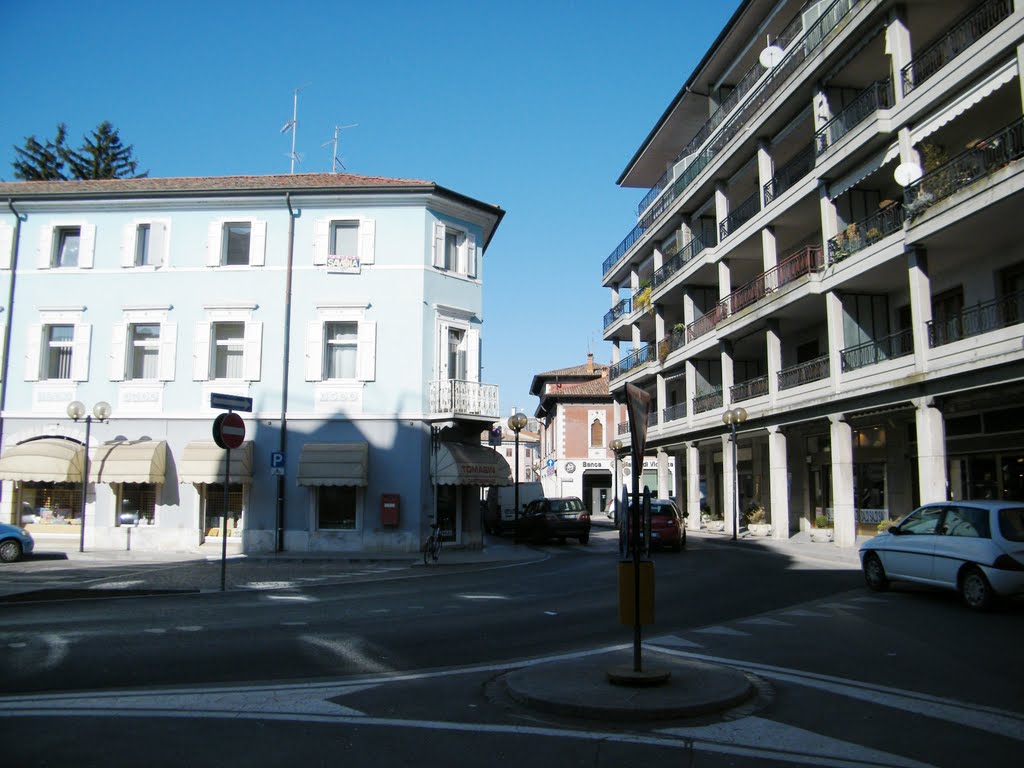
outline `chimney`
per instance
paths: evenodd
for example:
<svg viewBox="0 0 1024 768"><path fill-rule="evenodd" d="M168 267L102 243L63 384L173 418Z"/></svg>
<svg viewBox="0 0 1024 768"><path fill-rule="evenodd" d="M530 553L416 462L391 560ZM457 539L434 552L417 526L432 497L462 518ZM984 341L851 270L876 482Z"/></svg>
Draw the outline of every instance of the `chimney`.
<svg viewBox="0 0 1024 768"><path fill-rule="evenodd" d="M588 352L587 359L586 369L588 374L594 374L594 358L592 352Z"/></svg>

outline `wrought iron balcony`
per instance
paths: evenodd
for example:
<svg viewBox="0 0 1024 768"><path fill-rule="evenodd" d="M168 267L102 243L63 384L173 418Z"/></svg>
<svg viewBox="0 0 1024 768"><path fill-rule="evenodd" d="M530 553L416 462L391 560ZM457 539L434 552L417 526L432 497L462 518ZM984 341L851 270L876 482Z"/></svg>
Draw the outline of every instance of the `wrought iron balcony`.
<svg viewBox="0 0 1024 768"><path fill-rule="evenodd" d="M936 318L928 323L929 346L933 348L1007 327L1024 322L1024 292L1019 292L962 310L959 314L946 318Z"/></svg>
<svg viewBox="0 0 1024 768"><path fill-rule="evenodd" d="M841 351L841 371L846 372L876 364L885 360L897 358L913 354L913 335L912 330L906 329L885 337L847 348Z"/></svg>
<svg viewBox="0 0 1024 768"><path fill-rule="evenodd" d="M1001 22L1010 16L1014 9L1014 0L988 0L969 12L952 26L945 34L921 51L914 54L912 62L902 69L902 92L906 95L942 69Z"/></svg>
<svg viewBox="0 0 1024 768"><path fill-rule="evenodd" d="M906 216L903 204L895 203L860 221L848 225L845 230L828 241L829 263L836 263L901 229Z"/></svg>
<svg viewBox="0 0 1024 768"><path fill-rule="evenodd" d="M685 402L668 407L663 410L663 422L669 422L685 418L687 415L687 407Z"/></svg>
<svg viewBox="0 0 1024 768"><path fill-rule="evenodd" d="M720 241L724 239L732 232L754 217L760 210L760 196L755 192L741 203L721 222L720 226L719 237Z"/></svg>
<svg viewBox="0 0 1024 768"><path fill-rule="evenodd" d="M820 156L857 126L878 110L891 107L894 102L892 79L873 83L863 91L844 109L815 133L815 155Z"/></svg>
<svg viewBox="0 0 1024 768"><path fill-rule="evenodd" d="M933 205L949 197L959 190L1021 158L1024 154L1024 119L1019 119L1007 127L979 142L975 146L925 174L917 181L904 189L905 208L910 219L916 218Z"/></svg>
<svg viewBox="0 0 1024 768"><path fill-rule="evenodd" d="M768 376L764 375L749 379L735 385L730 388L730 401L734 403L751 399L758 396L767 395L769 390L768 383Z"/></svg>
<svg viewBox="0 0 1024 768"><path fill-rule="evenodd" d="M632 297L622 300L605 315L603 328L607 329L612 324L621 317L630 313L632 305Z"/></svg>
<svg viewBox="0 0 1024 768"><path fill-rule="evenodd" d="M651 282L652 288L656 289L706 248L705 239L701 236L696 236L667 260L652 276Z"/></svg>
<svg viewBox="0 0 1024 768"><path fill-rule="evenodd" d="M609 380L613 380L635 368L645 365L654 360L656 356L654 343L650 343L640 348L610 367L609 372Z"/></svg>
<svg viewBox="0 0 1024 768"><path fill-rule="evenodd" d="M783 390L799 386L808 383L828 378L830 373L829 357L826 355L807 362L781 370L778 374L778 381L779 389Z"/></svg>
<svg viewBox="0 0 1024 768"><path fill-rule="evenodd" d="M723 403L723 393L720 387L715 390L697 395L694 399L693 404L693 412L696 414L722 407Z"/></svg>
<svg viewBox="0 0 1024 768"><path fill-rule="evenodd" d="M447 379L431 381L429 389L430 412L435 414L446 413L484 417L494 419L499 417L499 386L463 380Z"/></svg>
<svg viewBox="0 0 1024 768"><path fill-rule="evenodd" d="M772 179L765 184L763 190L764 206L768 205L775 199L793 186L813 169L815 160L814 145L809 145L785 165L776 171Z"/></svg>

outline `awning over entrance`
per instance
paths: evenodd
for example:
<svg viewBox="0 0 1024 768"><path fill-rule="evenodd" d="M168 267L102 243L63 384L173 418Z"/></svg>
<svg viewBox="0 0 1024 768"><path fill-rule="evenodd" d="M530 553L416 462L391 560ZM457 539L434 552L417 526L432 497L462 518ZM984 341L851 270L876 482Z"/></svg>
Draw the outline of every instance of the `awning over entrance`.
<svg viewBox="0 0 1024 768"><path fill-rule="evenodd" d="M511 470L505 458L492 449L477 445L447 442L442 442L438 448L433 476L434 481L439 485L463 485L492 486L511 485L513 481Z"/></svg>
<svg viewBox="0 0 1024 768"><path fill-rule="evenodd" d="M219 447L212 441L196 441L187 444L178 466L179 483L210 484L223 483L225 479L226 450ZM245 441L241 447L230 451L230 483L246 483L252 481L252 441Z"/></svg>
<svg viewBox="0 0 1024 768"><path fill-rule="evenodd" d="M90 478L91 482L112 483L144 483L163 484L165 480L166 456L166 441L144 440L142 441L122 441L105 443L96 450L90 462Z"/></svg>
<svg viewBox="0 0 1024 768"><path fill-rule="evenodd" d="M80 443L61 438L49 437L27 441L10 447L0 457L0 480L68 483L81 483L84 463L84 446Z"/></svg>
<svg viewBox="0 0 1024 768"><path fill-rule="evenodd" d="M368 473L368 443L308 443L303 446L299 461L297 481L299 485L310 486L366 486Z"/></svg>

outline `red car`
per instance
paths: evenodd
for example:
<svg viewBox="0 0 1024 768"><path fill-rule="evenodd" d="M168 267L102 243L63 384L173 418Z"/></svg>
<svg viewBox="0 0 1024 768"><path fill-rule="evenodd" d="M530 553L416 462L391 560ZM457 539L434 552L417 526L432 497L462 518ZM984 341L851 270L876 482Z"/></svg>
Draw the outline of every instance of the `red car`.
<svg viewBox="0 0 1024 768"><path fill-rule="evenodd" d="M682 550L686 543L686 530L684 520L688 515L680 512L673 501L666 499L652 499L650 503L651 507L651 549L670 549L677 552ZM631 505L630 512L634 509Z"/></svg>

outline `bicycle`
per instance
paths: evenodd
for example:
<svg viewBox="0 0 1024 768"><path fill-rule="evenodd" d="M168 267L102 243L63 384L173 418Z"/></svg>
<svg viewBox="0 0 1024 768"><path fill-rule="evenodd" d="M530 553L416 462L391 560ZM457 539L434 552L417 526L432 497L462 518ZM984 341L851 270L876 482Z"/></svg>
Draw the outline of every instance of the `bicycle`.
<svg viewBox="0 0 1024 768"><path fill-rule="evenodd" d="M432 523L431 526L432 531L426 542L423 554L424 564L429 564L430 560L437 563L441 549L441 533L438 523Z"/></svg>

